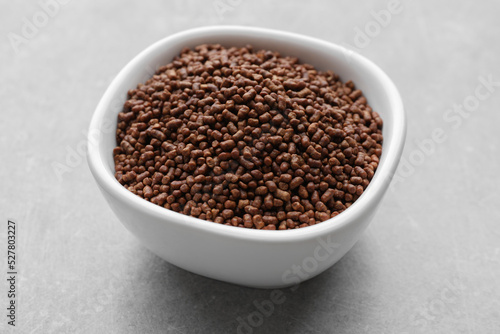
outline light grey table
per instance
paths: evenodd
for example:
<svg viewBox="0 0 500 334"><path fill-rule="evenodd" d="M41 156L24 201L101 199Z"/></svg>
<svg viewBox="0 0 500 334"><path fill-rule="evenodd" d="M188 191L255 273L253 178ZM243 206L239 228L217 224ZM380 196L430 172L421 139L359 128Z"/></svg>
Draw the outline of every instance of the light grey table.
<svg viewBox="0 0 500 334"><path fill-rule="evenodd" d="M500 65L499 1L413 1L394 6L385 1L259 1L61 1L45 6L36 1L0 2L0 157L0 215L0 333L236 333L241 321L248 322L271 292L234 286L201 277L169 265L144 249L122 226L103 200L90 174L84 157L85 135L94 108L113 77L139 51L162 37L191 27L218 24L237 24L267 27L302 33L348 46L376 62L391 76L401 91L408 114L408 136L401 168L372 224L354 248L336 266L293 291L284 289L285 302L251 329L257 333L500 333L500 167ZM18 291L16 328L7 325L7 220L10 216L17 223ZM71 167L66 170L54 169L58 162ZM390 18L379 13L392 9Z"/></svg>

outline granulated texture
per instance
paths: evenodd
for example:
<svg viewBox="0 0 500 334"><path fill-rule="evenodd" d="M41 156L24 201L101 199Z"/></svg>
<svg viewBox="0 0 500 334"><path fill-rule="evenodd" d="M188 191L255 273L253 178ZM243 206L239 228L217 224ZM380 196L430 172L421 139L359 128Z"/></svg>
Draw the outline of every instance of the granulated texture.
<svg viewBox="0 0 500 334"><path fill-rule="evenodd" d="M310 65L300 63L296 57L282 57L279 53L265 50L254 51L250 45L244 48L225 48L218 45L201 45L192 50L186 49L168 65L161 67L151 79L128 92L129 97L119 115L116 136L118 146L114 150L115 178L131 192L153 203L177 212L222 224L259 229L291 229L313 225L331 218L348 208L363 192L374 175L382 150L382 119L371 109L361 91L356 89L351 81L344 83L332 71L320 72Z"/></svg>

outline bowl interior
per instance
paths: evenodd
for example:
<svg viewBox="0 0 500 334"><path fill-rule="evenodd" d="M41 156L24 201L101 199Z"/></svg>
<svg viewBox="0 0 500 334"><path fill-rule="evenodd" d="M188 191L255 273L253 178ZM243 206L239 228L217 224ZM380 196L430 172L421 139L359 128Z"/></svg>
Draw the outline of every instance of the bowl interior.
<svg viewBox="0 0 500 334"><path fill-rule="evenodd" d="M89 161L94 170L108 175L100 175L101 179L107 177L106 183L112 187L120 187L122 192L127 192L114 178L114 164L111 150L116 146L115 135L117 117L127 97L127 91L148 80L155 72L157 68L170 62L185 47L192 47L205 43L218 43L224 46L243 46L250 44L256 49L267 49L277 51L284 55L298 57L301 62L311 64L320 70L331 70L339 75L343 81L352 80L357 88L361 89L373 110L380 114L384 122L383 132L384 138L382 157L378 169L367 190L350 208L332 220L306 228L310 229L329 224L352 211L364 201L369 201L371 197L381 195L385 192L396 169L404 143L405 131L405 121L403 107L398 91L390 79L373 63L360 55L339 46L310 37L266 29L224 26L222 27L208 27L189 30L166 38L154 44L133 59L115 78L101 100L92 121L89 138ZM272 233L276 231L257 231ZM281 233L293 231L278 231Z"/></svg>

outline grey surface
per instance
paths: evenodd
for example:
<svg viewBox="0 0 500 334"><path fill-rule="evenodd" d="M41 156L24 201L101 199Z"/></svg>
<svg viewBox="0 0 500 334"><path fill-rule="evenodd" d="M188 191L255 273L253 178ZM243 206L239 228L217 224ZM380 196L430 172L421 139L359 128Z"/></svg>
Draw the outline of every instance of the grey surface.
<svg viewBox="0 0 500 334"><path fill-rule="evenodd" d="M366 46L356 42L355 27L362 29L374 19L370 11L388 8L386 1L313 1L309 4L299 1L247 1L218 16L214 1L74 1L62 6L57 14L15 53L8 36L10 32L22 35L23 17L29 20L42 9L37 1L0 2L0 145L2 182L0 188L0 310L7 308L6 283L6 217L14 218L18 225L18 249L20 275L18 321L15 330L6 326L5 310L0 312L0 333L237 333L238 317L244 319L257 310L255 304L269 299L270 291L244 288L207 279L169 265L147 251L125 230L103 200L91 176L83 156L69 153L85 146L85 133L95 107L110 81L125 64L146 46L165 36L191 27L216 24L238 24L268 27L306 34L352 47L381 66L399 86L408 114L408 135L404 155L407 163L388 193L372 224L354 248L335 266L318 277L303 284L296 290L283 289L286 299L253 333L500 333L500 266L499 123L500 86L466 116L447 121L443 117L454 104L470 103L481 76L500 81L499 2L483 0L479 6L467 1L405 1L403 8ZM440 127L447 139L422 155L418 145L429 142L433 132ZM73 167L59 179L53 162L65 163L69 158Z"/></svg>

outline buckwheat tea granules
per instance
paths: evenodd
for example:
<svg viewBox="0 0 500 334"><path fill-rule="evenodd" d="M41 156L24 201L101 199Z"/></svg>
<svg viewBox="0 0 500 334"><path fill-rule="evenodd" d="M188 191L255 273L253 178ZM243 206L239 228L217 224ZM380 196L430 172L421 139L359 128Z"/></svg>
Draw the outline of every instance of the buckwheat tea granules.
<svg viewBox="0 0 500 334"><path fill-rule="evenodd" d="M350 81L344 83L331 71L321 72L293 57L282 57L279 53L266 50L254 50L251 46L226 48L219 45L201 45L192 49L185 49L169 64L160 68L151 79L128 92L128 99L119 115L116 136L118 146L113 150L117 180L131 192L153 203L177 212L222 224L259 229L292 229L313 225L331 218L348 208L363 192L371 180L378 165L382 150L382 118L371 109L361 91Z"/></svg>

